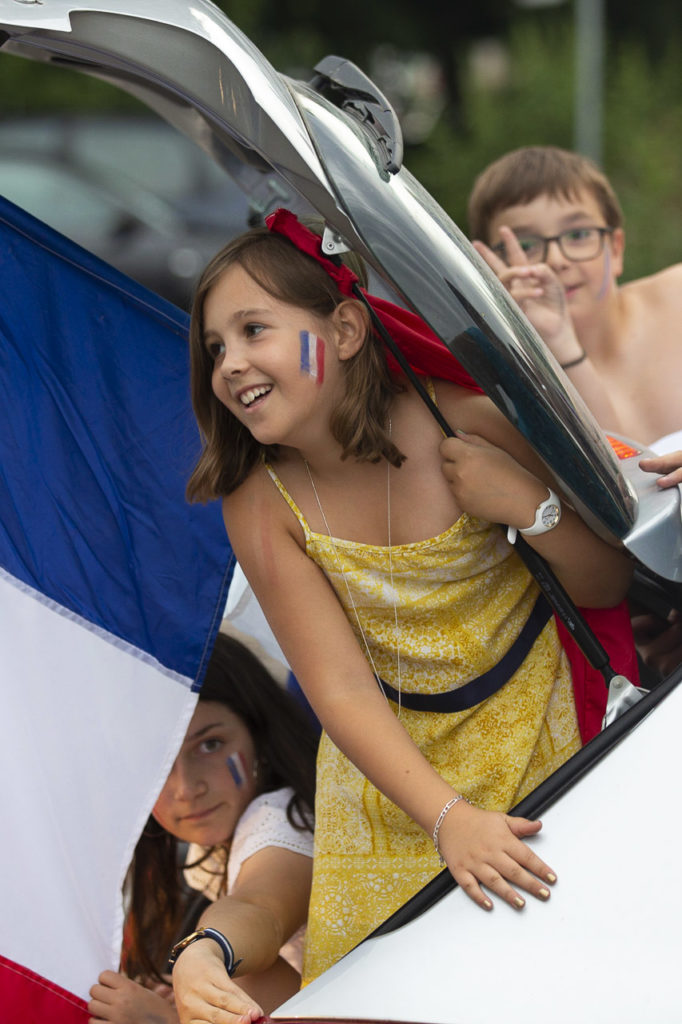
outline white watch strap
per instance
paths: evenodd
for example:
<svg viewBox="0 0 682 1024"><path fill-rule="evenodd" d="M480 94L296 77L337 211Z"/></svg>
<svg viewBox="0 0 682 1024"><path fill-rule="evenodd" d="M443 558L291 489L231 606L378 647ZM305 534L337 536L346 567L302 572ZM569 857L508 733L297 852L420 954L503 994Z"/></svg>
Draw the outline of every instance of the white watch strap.
<svg viewBox="0 0 682 1024"><path fill-rule="evenodd" d="M559 497L552 489L548 487L548 496L537 506L533 524L529 527L518 529L509 525L507 532L507 537L510 544L515 544L517 532L525 536L533 536L548 532L556 527L560 521L562 509Z"/></svg>

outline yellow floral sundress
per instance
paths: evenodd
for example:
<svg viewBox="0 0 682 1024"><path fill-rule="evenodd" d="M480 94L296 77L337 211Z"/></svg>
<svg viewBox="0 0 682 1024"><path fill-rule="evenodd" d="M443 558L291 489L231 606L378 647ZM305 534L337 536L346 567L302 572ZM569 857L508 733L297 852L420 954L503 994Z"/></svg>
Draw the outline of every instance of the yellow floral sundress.
<svg viewBox="0 0 682 1024"><path fill-rule="evenodd" d="M519 635L538 597L538 587L499 527L464 514L446 531L435 538L391 547L390 564L388 548L342 540L313 532L270 464L267 470L304 529L307 554L326 572L364 649L356 616L348 596L347 583L379 677L398 688L396 649L400 648L401 692L441 693L459 687L494 667ZM338 960L439 872L438 858L429 835L375 788L323 733L318 756L313 878L303 975L304 985ZM524 661L503 687L482 703L458 713L438 713L400 709L401 722L430 763L452 786L481 808L509 810L581 747L568 665L551 616ZM394 600L399 610L396 635Z"/></svg>

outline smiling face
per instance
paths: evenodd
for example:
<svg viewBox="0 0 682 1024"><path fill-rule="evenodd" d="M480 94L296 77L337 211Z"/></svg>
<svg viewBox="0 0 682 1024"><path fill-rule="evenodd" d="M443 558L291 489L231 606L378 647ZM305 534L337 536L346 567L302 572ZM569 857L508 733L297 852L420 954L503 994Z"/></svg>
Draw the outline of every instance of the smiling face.
<svg viewBox="0 0 682 1024"><path fill-rule="evenodd" d="M301 448L312 430L319 432L327 428L330 410L342 389L341 363L338 346L339 332L334 316L324 318L276 299L256 283L240 265L236 264L225 271L208 292L203 307L204 345L213 363L212 388L215 395L261 444L282 444Z"/></svg>
<svg viewBox="0 0 682 1024"><path fill-rule="evenodd" d="M566 259L556 243L550 244L546 262L555 272L563 284L572 317L578 321L595 313L611 295L615 294L617 280L623 269L624 233L618 228L605 237L602 251L593 259L579 262ZM492 246L501 242L500 227L507 226L519 236L528 235L552 237L570 229L589 227L607 227L606 222L598 201L588 190L582 189L572 199L541 194L531 201L501 210L491 219L489 241Z"/></svg>
<svg viewBox="0 0 682 1024"><path fill-rule="evenodd" d="M153 816L166 830L179 839L205 846L219 845L230 839L241 815L257 792L254 770L256 753L250 733L241 718L221 703L200 700L194 713L179 753L153 810Z"/></svg>

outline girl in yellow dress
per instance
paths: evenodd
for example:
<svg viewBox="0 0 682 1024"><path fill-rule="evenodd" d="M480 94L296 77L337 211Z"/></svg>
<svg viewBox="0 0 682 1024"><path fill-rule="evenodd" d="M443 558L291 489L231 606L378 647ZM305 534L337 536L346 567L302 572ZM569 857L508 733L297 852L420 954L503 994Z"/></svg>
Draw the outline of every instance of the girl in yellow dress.
<svg viewBox="0 0 682 1024"><path fill-rule="evenodd" d="M608 607L623 600L630 578L628 558L596 536L553 491L554 481L521 436L462 372L462 386L438 378L425 382L457 437L446 439L414 388L389 367L383 345L370 328L366 307L353 294L354 273L323 258L319 237L281 210L263 227L234 240L205 268L191 315L192 402L206 445L187 489L192 499L221 498L231 545L296 676L325 729L318 760L314 870L304 974L308 980L332 964L439 871L439 857L473 901L490 910L494 894L521 909L521 890L546 901L556 873L522 841L542 825L504 813L580 747L569 666L544 599L497 523L523 530L579 606ZM430 334L415 316L369 296L386 321ZM455 362L442 344L440 356Z"/></svg>

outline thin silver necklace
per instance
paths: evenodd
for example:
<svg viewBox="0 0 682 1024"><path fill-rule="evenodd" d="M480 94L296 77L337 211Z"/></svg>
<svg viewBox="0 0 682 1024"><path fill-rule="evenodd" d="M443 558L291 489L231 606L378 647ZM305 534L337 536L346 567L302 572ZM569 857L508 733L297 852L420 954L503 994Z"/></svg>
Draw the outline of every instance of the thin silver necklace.
<svg viewBox="0 0 682 1024"><path fill-rule="evenodd" d="M347 594L373 673L381 686L381 679L377 670L350 587L348 580L335 540L328 523L315 483L308 461L303 458L315 499L331 544L337 565L344 581ZM397 660L398 694L398 718L401 713L402 674L401 669L401 657L399 637L399 627L393 575L391 531L391 503L390 464L387 459L387 531L390 585L393 597L394 627L394 646ZM389 438L392 431L392 423L389 417Z"/></svg>

